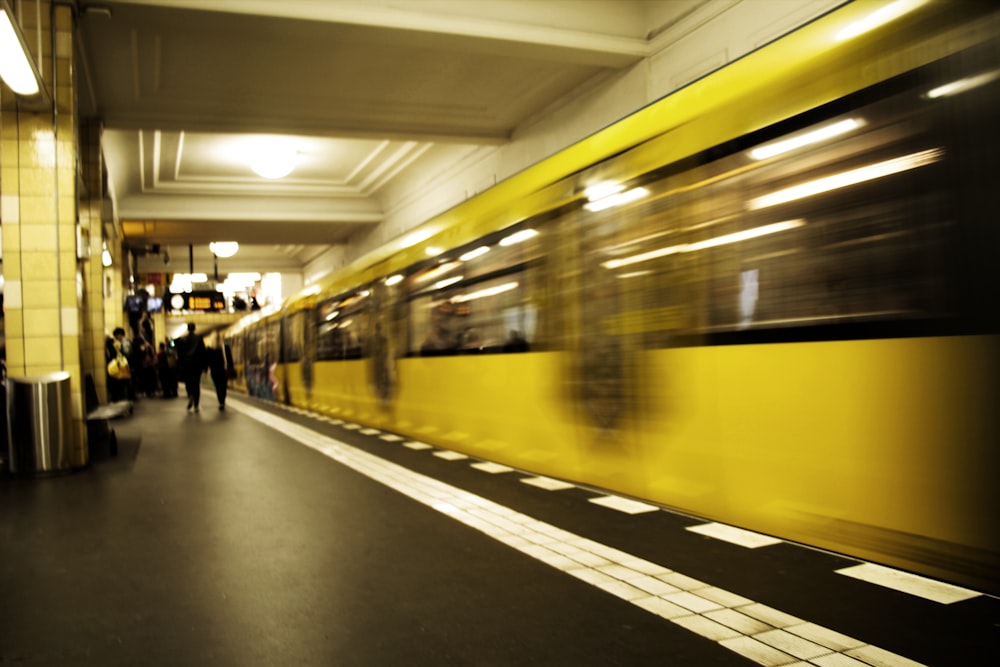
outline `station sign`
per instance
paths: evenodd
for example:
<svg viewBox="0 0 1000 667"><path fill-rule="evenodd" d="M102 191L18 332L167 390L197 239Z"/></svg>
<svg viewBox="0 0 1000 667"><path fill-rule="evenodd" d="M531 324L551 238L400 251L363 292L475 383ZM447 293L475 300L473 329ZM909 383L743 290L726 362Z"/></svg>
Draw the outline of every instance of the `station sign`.
<svg viewBox="0 0 1000 667"><path fill-rule="evenodd" d="M227 312L227 303L224 294L217 291L194 291L182 293L168 293L166 300L167 309L178 311L221 312Z"/></svg>

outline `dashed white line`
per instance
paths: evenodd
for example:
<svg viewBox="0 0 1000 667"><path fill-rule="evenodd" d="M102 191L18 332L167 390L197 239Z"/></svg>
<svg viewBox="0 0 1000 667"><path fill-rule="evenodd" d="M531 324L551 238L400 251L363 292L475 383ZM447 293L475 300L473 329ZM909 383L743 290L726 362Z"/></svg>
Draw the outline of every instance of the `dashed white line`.
<svg viewBox="0 0 1000 667"><path fill-rule="evenodd" d="M837 570L837 573L871 583L917 596L943 604L950 604L980 596L981 593L956 586L874 564L867 563Z"/></svg>
<svg viewBox="0 0 1000 667"><path fill-rule="evenodd" d="M444 450L433 453L435 457L450 461L464 460L469 458L467 455L449 450Z"/></svg>
<svg viewBox="0 0 1000 667"><path fill-rule="evenodd" d="M367 453L262 410L234 401L235 409L324 455L542 562L546 562L571 575L751 659L764 666L795 665L798 657L782 649L810 655L825 651L808 659L811 664L829 667L848 665L855 659L871 665L910 667L919 663L805 621L614 548L574 534ZM650 594L640 585L650 576L680 590L658 595ZM734 638L725 627L741 633ZM809 628L808 632L796 632L801 628ZM858 644L845 651L842 647Z"/></svg>
<svg viewBox="0 0 1000 667"><path fill-rule="evenodd" d="M558 480L545 477L533 477L531 478L522 478L520 481L525 484L552 491L564 490L574 488L574 484L569 483Z"/></svg>
<svg viewBox="0 0 1000 667"><path fill-rule="evenodd" d="M781 543L782 540L750 531L718 523L709 523L695 526L688 526L686 530L748 548L754 549Z"/></svg>
<svg viewBox="0 0 1000 667"><path fill-rule="evenodd" d="M629 514L636 514L657 511L661 508L656 506L617 496L604 496L590 499L589 502L622 512Z"/></svg>

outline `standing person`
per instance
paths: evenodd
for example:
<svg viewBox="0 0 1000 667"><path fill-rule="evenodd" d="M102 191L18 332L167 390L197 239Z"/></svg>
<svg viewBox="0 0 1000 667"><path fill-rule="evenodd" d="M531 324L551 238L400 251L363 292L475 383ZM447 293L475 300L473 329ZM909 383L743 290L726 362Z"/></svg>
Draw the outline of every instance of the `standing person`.
<svg viewBox="0 0 1000 667"><path fill-rule="evenodd" d="M109 370L107 381L108 401L115 402L125 400L130 397L130 381L128 372L128 365L126 362L124 370L116 370L116 374L112 375ZM127 359L126 355L127 349L125 343L125 331L121 326L114 329L112 337L106 338L106 364L120 358Z"/></svg>
<svg viewBox="0 0 1000 667"><path fill-rule="evenodd" d="M224 410L227 391L228 376L227 367L227 360L223 350L219 348L207 348L208 363L210 375L214 385L219 405L218 410Z"/></svg>
<svg viewBox="0 0 1000 667"><path fill-rule="evenodd" d="M168 347L165 343L160 343L157 358L157 365L163 398L176 398L178 394L177 390L178 386L177 369L178 364L176 351L172 346Z"/></svg>
<svg viewBox="0 0 1000 667"><path fill-rule="evenodd" d="M206 368L207 362L205 345L201 336L195 333L196 327L195 323L188 323L187 328L187 334L178 339L178 344L180 348L180 364L182 376L184 380L189 401L187 407L188 411L200 412L200 379Z"/></svg>

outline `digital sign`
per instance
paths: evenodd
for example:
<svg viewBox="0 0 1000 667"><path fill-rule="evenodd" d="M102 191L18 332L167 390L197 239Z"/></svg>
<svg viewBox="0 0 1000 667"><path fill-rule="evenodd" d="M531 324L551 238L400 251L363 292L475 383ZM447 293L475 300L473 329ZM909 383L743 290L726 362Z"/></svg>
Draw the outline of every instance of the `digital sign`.
<svg viewBox="0 0 1000 667"><path fill-rule="evenodd" d="M225 296L217 291L193 291L195 292L171 294L165 301L171 310L197 311L204 312L225 312L227 308Z"/></svg>

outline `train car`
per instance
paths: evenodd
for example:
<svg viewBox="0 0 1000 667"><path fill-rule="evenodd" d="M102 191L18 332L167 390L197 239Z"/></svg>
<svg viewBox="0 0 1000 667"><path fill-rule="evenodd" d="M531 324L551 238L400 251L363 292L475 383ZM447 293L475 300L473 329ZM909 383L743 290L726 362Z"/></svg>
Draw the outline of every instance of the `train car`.
<svg viewBox="0 0 1000 667"><path fill-rule="evenodd" d="M331 275L311 301L285 312L285 332L294 332L294 357L277 370L288 391L276 398L543 475L566 479L661 504L690 514L999 593L998 465L1000 437L1000 307L993 260L1000 245L996 175L999 171L1000 15L991 3L858 0L688 86L424 224L407 237ZM260 322L248 328L257 341L274 323Z"/></svg>

